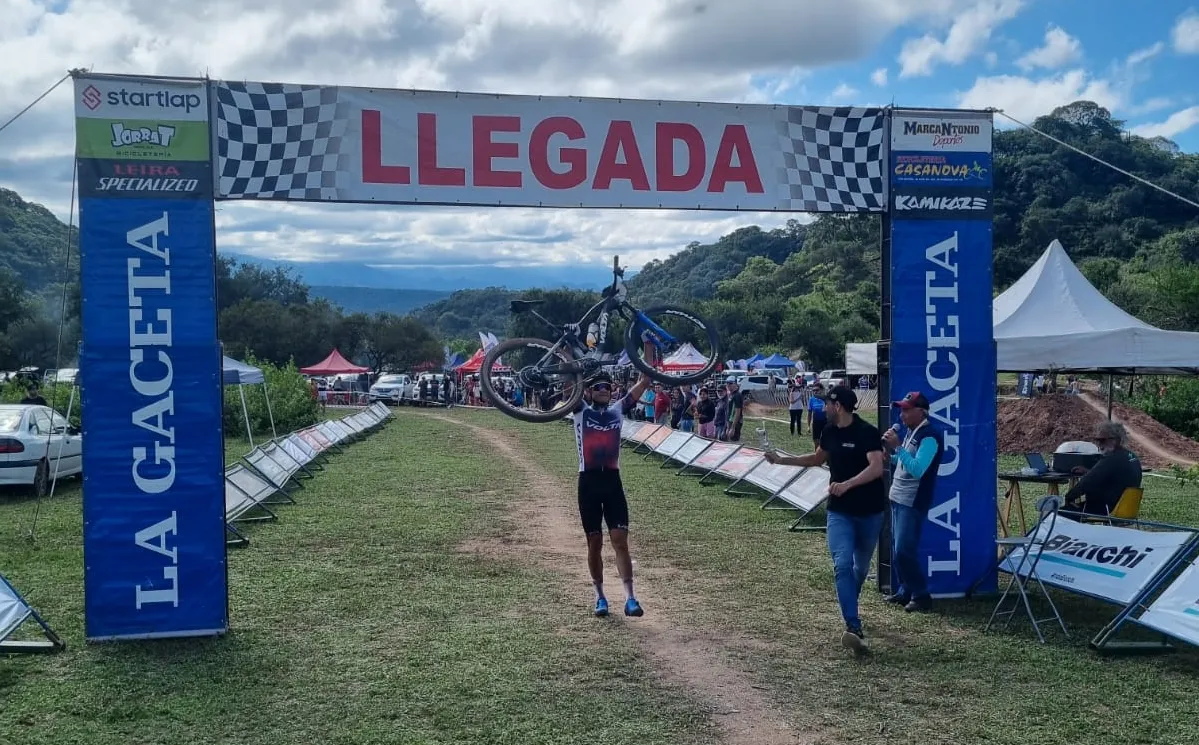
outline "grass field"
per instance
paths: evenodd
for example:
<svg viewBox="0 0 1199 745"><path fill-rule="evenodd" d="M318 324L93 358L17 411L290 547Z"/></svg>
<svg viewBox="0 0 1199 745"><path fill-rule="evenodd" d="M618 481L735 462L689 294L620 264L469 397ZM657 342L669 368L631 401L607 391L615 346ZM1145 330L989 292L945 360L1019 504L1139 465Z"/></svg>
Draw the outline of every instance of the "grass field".
<svg viewBox="0 0 1199 745"><path fill-rule="evenodd" d="M397 410L397 421L333 458L274 522L249 527L250 547L230 552L231 633L223 639L112 645L83 644L80 494L73 484L43 503L36 545L22 539L34 511L31 501L16 494L0 496L0 568L71 645L55 656L0 659L0 744L370 743L815 743L1188 743L1199 742L1199 655L1192 650L1161 657L1101 658L1084 643L1115 610L1083 599L1062 602L1073 638L1039 646L1026 622L1005 635L980 633L994 599L942 603L935 615L909 615L883 604L868 587L862 609L875 654L855 661L835 644L841 628L822 533L787 534L785 514L759 511L757 500L729 496L626 451L624 473L633 514L633 545L646 618L594 620L574 510L575 443L565 425L524 425L491 412ZM1144 516L1199 524L1194 488L1156 479L1148 482ZM610 562L609 597L624 599ZM780 447L787 439L784 424L770 435ZM245 442L229 442L231 457L247 450Z"/></svg>

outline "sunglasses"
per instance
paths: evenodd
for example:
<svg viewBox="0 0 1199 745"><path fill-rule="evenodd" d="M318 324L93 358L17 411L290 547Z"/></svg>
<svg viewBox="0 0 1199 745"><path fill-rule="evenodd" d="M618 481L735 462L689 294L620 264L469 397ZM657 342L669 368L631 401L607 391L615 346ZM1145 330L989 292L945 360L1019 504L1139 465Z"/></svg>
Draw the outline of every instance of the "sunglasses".
<svg viewBox="0 0 1199 745"><path fill-rule="evenodd" d="M611 384L603 383L592 385L590 389L594 392L611 392L612 388Z"/></svg>

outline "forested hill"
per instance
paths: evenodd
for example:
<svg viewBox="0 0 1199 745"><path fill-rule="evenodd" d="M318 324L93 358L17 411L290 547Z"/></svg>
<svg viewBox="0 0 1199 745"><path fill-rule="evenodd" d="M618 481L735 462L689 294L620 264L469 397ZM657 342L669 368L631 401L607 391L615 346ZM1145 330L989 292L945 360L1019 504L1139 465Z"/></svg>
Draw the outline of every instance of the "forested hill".
<svg viewBox="0 0 1199 745"><path fill-rule="evenodd" d="M39 293L53 283L61 282L64 277L63 264L67 250L67 226L42 205L24 201L16 192L0 187L0 274L9 274L19 279L26 290ZM77 245L71 246L71 279L78 270L78 258ZM73 232L72 239L78 238Z"/></svg>
<svg viewBox="0 0 1199 745"><path fill-rule="evenodd" d="M806 227L792 220L785 230L766 232L755 226L741 228L708 245L693 242L680 252L664 260L655 260L646 265L628 283L631 292L643 307L657 302L683 303L714 297L718 282L737 275L745 266L751 256L762 256L779 263L792 253L802 248Z"/></svg>

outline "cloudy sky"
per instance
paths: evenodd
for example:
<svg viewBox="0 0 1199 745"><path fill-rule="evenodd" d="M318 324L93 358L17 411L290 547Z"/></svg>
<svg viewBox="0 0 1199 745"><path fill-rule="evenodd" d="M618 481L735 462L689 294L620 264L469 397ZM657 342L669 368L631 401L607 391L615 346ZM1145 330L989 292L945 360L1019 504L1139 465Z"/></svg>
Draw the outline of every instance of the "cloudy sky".
<svg viewBox="0 0 1199 745"><path fill-rule="evenodd" d="M1187 152L1199 152L1199 4L1199 0L1156 0L1139 3L1121 0L319 0L0 0L0 124L22 108L74 66L96 71L383 87L746 102L1000 108L1024 122L1078 98L1091 99L1110 109L1137 134L1169 136ZM266 258L436 264L586 264L618 252L635 266L748 224L776 227L788 216L772 214L417 208L222 203L219 214L220 248ZM0 135L0 184L67 217L74 143L71 86L67 82Z"/></svg>

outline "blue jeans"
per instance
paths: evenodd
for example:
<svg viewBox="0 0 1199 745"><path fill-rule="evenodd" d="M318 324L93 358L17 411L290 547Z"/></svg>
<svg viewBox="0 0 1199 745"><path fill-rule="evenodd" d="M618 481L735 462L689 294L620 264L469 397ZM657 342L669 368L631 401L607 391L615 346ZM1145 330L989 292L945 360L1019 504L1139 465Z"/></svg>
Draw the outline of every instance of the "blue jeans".
<svg viewBox="0 0 1199 745"><path fill-rule="evenodd" d="M827 511L827 539L834 566L835 583L839 605L847 626L860 631L861 623L858 613L858 600L861 589L869 572L870 564L879 540L884 514L880 513L864 516L853 516L831 511Z"/></svg>
<svg viewBox="0 0 1199 745"><path fill-rule="evenodd" d="M928 596L927 577L920 564L919 549L922 530L927 518L927 511L918 510L913 507L891 502L892 528L893 537L892 550L892 560L900 583L895 593L910 598L924 598Z"/></svg>

